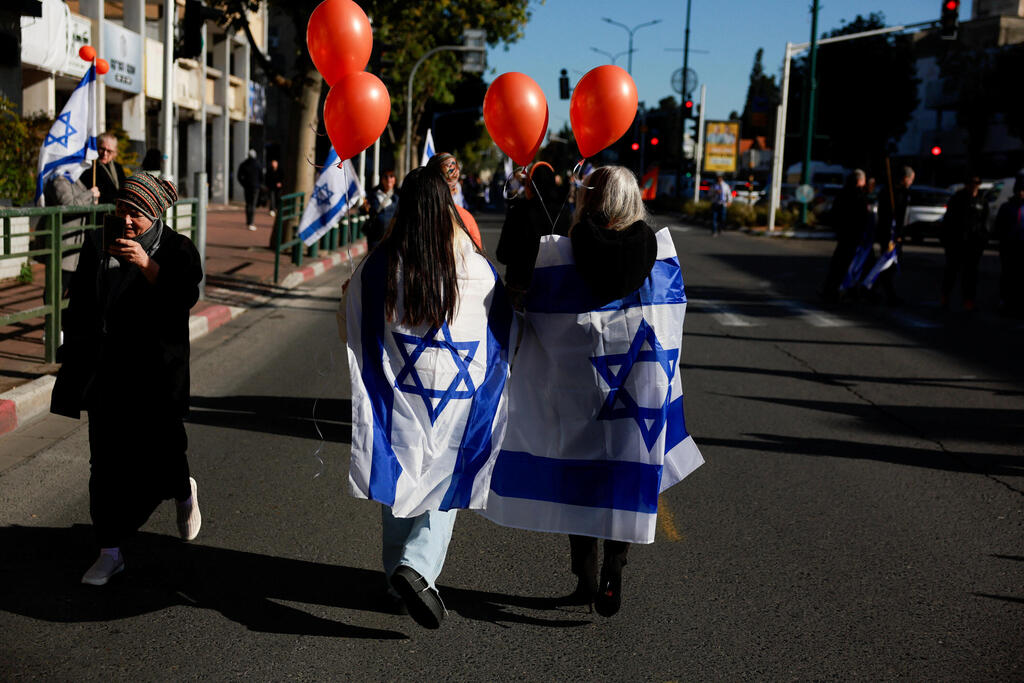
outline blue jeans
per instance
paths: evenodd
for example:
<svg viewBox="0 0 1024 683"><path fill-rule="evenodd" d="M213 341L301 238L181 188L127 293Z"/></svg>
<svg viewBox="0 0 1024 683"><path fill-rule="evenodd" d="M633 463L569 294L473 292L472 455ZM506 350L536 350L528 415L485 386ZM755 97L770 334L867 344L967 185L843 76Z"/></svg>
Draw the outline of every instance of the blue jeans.
<svg viewBox="0 0 1024 683"><path fill-rule="evenodd" d="M727 206L723 204L714 204L712 207L712 234L716 234L720 232L726 221Z"/></svg>
<svg viewBox="0 0 1024 683"><path fill-rule="evenodd" d="M432 510L411 518L395 518L389 506L382 506L382 560L384 571L389 579L399 565L409 566L421 574L432 588L436 588L435 583L443 567L456 516L456 510L442 511Z"/></svg>

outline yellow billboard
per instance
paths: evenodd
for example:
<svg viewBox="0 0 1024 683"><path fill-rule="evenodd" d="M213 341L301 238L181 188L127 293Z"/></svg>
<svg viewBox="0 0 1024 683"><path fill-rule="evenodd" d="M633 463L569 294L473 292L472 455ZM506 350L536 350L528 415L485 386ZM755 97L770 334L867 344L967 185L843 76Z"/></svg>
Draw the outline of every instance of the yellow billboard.
<svg viewBox="0 0 1024 683"><path fill-rule="evenodd" d="M738 164L740 125L738 121L705 121L704 152L704 171L714 173L731 173L736 171Z"/></svg>

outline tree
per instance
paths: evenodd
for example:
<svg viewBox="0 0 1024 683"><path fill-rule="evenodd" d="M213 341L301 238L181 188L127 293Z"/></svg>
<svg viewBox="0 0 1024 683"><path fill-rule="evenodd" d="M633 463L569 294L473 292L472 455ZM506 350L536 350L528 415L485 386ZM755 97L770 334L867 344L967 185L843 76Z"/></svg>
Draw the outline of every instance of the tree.
<svg viewBox="0 0 1024 683"><path fill-rule="evenodd" d="M447 51L434 54L422 64L416 75L411 103L405 102L407 80L417 60L435 46L461 44L465 28L485 29L487 45L493 46L518 40L529 17L528 0L444 0L410 3L405 0L361 0L359 4L373 21L375 45L383 46L379 75L388 87L392 107L390 121L385 137L394 145L396 161L404 157L406 106L412 106L414 150L420 146L423 116L430 100L449 105L454 101L454 89L462 78L461 55ZM288 148L296 151L294 157L284 159L286 177L295 178L297 190L304 190L312 185L312 168L304 160L314 157L323 81L310 59L304 38L309 17L320 0L266 0L294 24L297 39L295 67L290 74L282 74L257 47L250 30L246 10L255 11L262 0L215 0L212 4L224 11L230 25L244 32L249 39L257 65L266 73L272 84L286 92L293 102ZM404 175L405 169L399 167L399 174Z"/></svg>
<svg viewBox="0 0 1024 683"><path fill-rule="evenodd" d="M773 76L767 76L764 71L763 64L763 48L759 48L756 53L753 66L750 75L746 100L741 118L743 135L748 138L759 136L771 136L774 129L775 112L780 100L780 90Z"/></svg>
<svg viewBox="0 0 1024 683"><path fill-rule="evenodd" d="M940 69L945 93L953 104L959 126L967 135L967 169L979 169L993 116L999 109L1001 94L996 75L997 51L974 49L957 43L948 47L940 61Z"/></svg>
<svg viewBox="0 0 1024 683"><path fill-rule="evenodd" d="M918 102L916 70L911 46L907 38L901 36L881 35L821 46L818 53L814 159L831 161L848 167L881 168L889 143L901 137ZM860 15L824 36L831 37L861 32L885 27L884 14L876 12L865 17ZM802 87L790 87L789 112L803 112ZM806 77L808 65L806 58L794 61L791 83L798 84ZM799 116L789 116L788 131L800 137L803 130ZM787 163L802 157L802 145L787 145L790 159Z"/></svg>

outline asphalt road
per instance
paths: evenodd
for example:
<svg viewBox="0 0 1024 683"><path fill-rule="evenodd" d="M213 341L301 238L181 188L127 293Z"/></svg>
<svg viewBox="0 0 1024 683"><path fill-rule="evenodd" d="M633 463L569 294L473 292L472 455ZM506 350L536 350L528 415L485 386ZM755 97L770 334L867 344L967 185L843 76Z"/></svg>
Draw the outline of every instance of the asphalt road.
<svg viewBox="0 0 1024 683"><path fill-rule="evenodd" d="M203 516L203 531L193 545L175 539L172 504L162 506L126 551L128 571L99 590L76 583L93 558L87 503L87 434L80 428L0 477L0 677L53 679L634 680L895 679L1022 680L1024 667L1024 371L1020 355L1022 326L994 314L993 257L986 256L981 313L945 313L928 304L942 259L935 247L910 248L900 283L912 306L821 309L813 298L832 244L757 238L731 232L713 240L703 229L677 225L673 230L690 298L682 358L688 427L708 463L662 496L657 542L631 548L622 612L610 619L553 603L574 588L565 537L506 529L461 512L440 584L451 616L433 633L379 607L379 508L347 495L348 372L333 320L344 269L332 271L272 305L246 313L193 346L193 410L187 431ZM498 219L481 217L484 240L493 249Z"/></svg>

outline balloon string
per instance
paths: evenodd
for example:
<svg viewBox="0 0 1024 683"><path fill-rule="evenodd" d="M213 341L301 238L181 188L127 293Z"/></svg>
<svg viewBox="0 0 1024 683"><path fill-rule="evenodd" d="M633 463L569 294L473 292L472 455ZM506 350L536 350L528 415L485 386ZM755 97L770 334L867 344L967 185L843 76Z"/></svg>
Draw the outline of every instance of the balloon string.
<svg viewBox="0 0 1024 683"><path fill-rule="evenodd" d="M552 218L547 208L546 203L535 183L532 178L532 174L527 176L527 177L533 189L535 197L539 202L545 213L553 234L555 229L555 222ZM558 215L560 216L561 212L561 208Z"/></svg>
<svg viewBox="0 0 1024 683"><path fill-rule="evenodd" d="M307 156L305 159L306 163L314 168L322 170L322 169L326 168L326 165L319 165L314 163L314 161Z"/></svg>

